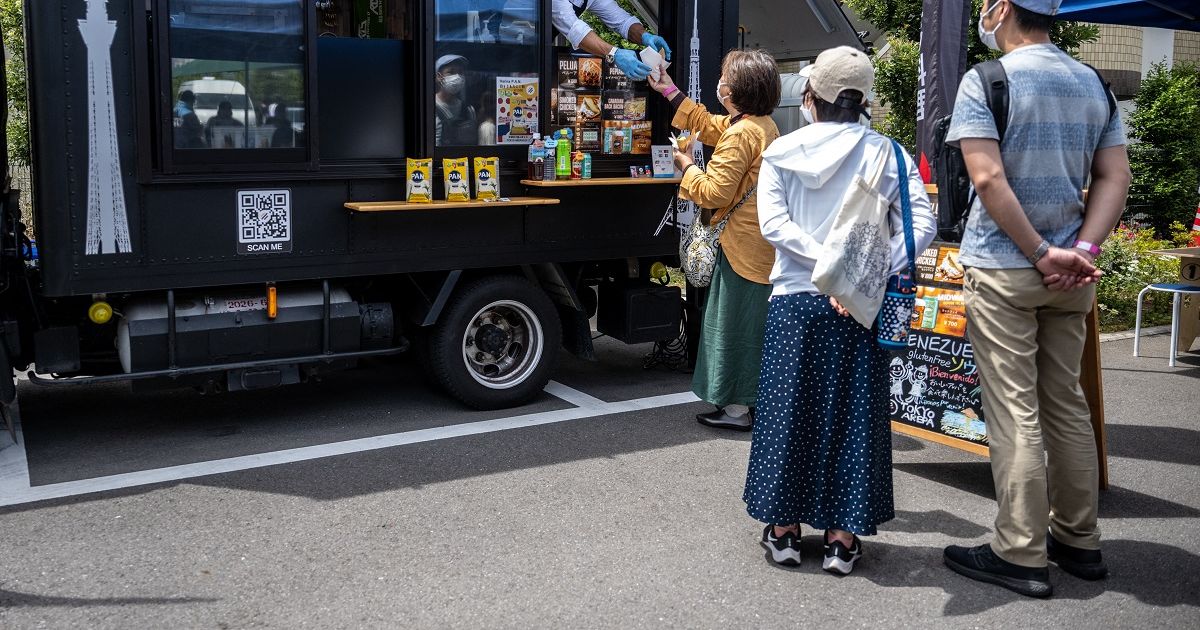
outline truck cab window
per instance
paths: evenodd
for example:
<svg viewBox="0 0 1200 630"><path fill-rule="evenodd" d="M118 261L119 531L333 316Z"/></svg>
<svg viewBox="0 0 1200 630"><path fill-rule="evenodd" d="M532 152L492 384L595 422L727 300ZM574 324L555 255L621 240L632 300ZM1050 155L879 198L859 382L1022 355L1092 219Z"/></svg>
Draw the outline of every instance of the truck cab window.
<svg viewBox="0 0 1200 630"><path fill-rule="evenodd" d="M301 0L169 0L170 89L176 100L172 109L173 147L178 150L223 149L285 149L305 147L305 6Z"/></svg>
<svg viewBox="0 0 1200 630"><path fill-rule="evenodd" d="M434 112L435 145L439 147L508 144L528 144L530 135L537 130L538 120L537 74L540 56L540 1L534 0L436 0L434 71L435 75Z"/></svg>

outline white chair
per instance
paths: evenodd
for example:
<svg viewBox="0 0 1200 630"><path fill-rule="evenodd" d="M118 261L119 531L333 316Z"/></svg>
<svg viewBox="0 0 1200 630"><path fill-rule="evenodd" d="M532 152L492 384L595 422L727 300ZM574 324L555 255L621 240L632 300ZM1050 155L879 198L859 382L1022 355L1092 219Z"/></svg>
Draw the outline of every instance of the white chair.
<svg viewBox="0 0 1200 630"><path fill-rule="evenodd" d="M1142 321L1143 303L1144 296L1150 291L1158 291L1172 293L1173 299L1169 356L1169 366L1173 368L1176 364L1177 348L1182 298L1183 294L1188 294L1200 296L1200 286L1184 284L1160 283L1147 285L1138 295L1135 325L1134 350L1134 357L1140 356L1140 330Z"/></svg>

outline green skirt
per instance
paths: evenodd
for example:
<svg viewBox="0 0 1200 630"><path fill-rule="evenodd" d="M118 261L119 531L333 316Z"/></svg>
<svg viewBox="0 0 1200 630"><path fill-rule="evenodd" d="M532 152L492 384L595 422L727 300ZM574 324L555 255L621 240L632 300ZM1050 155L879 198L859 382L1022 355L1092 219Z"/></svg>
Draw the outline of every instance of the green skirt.
<svg viewBox="0 0 1200 630"><path fill-rule="evenodd" d="M697 360L693 380L693 391L698 397L719 407L736 404L754 407L758 396L758 382L761 365L762 345L772 286L768 284L760 284L744 279L735 272L724 255L720 253L706 300Z"/></svg>

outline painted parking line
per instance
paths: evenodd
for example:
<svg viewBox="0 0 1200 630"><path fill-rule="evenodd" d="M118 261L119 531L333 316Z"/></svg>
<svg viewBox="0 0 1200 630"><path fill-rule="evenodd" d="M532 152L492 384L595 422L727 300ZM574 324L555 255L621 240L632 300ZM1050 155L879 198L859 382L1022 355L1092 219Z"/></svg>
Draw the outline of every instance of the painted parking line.
<svg viewBox="0 0 1200 630"><path fill-rule="evenodd" d="M615 402L605 402L558 383L551 383L545 391L577 406L572 408L370 437L270 452L37 486L30 486L24 443L17 417L17 443L0 450L0 507L194 478L427 442L623 413L691 403L699 400L691 391Z"/></svg>

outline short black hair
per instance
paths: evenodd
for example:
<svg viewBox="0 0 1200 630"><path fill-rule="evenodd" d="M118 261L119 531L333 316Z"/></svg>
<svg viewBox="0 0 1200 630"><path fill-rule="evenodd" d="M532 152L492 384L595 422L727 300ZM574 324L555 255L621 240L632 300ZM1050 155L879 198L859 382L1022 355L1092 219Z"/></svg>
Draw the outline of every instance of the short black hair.
<svg viewBox="0 0 1200 630"><path fill-rule="evenodd" d="M1039 32L1049 32L1055 20L1055 16L1036 13L1020 6L1010 1L1009 3L1014 13L1015 19L1018 26L1022 31L1028 32L1032 31Z"/></svg>
<svg viewBox="0 0 1200 630"><path fill-rule="evenodd" d="M858 108L846 108L821 99L813 90L807 90L808 94L812 96L816 116L819 122L851 123L858 122L861 112ZM860 104L865 96L857 90L844 90L839 93L839 97Z"/></svg>

